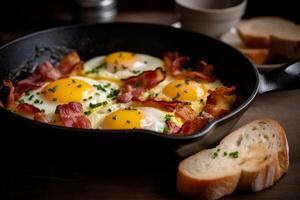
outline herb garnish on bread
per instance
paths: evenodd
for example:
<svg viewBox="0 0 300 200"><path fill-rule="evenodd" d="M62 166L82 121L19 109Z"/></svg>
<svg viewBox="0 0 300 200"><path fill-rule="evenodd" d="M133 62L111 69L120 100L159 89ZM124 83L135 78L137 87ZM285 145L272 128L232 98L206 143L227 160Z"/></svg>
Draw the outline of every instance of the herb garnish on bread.
<svg viewBox="0 0 300 200"><path fill-rule="evenodd" d="M230 194L237 189L246 190L256 192L271 186L283 176L287 172L289 163L288 145L285 133L283 129L277 121L268 118L256 120L241 127L224 138L216 148L204 150L185 159L179 164L177 178L177 188L179 192L194 199L217 199Z"/></svg>

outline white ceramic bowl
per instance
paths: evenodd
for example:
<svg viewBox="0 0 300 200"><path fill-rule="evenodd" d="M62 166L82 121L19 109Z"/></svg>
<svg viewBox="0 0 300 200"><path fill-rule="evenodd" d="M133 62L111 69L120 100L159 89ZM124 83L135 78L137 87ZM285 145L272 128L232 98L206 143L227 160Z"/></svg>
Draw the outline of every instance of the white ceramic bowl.
<svg viewBox="0 0 300 200"><path fill-rule="evenodd" d="M235 26L240 20L246 9L247 0L175 0L177 13L179 14L179 19L181 23L181 27L184 29L190 30L205 34L212 37L219 37L226 32L230 30L230 28Z"/></svg>

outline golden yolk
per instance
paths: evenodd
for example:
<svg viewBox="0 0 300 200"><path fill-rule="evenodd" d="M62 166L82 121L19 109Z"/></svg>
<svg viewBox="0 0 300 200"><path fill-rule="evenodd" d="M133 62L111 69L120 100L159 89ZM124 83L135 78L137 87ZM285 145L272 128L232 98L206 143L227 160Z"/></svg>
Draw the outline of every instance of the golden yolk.
<svg viewBox="0 0 300 200"><path fill-rule="evenodd" d="M202 85L194 81L186 80L176 80L171 82L163 88L163 93L167 96L171 98L175 101L195 101L200 99L204 94L204 90L202 87Z"/></svg>
<svg viewBox="0 0 300 200"><path fill-rule="evenodd" d="M72 101L77 102L81 102L85 97L89 96L93 93L93 89L92 86L82 80L70 78L62 78L64 79L59 79L50 83L44 88L42 93L44 98L51 102L67 103Z"/></svg>
<svg viewBox="0 0 300 200"><path fill-rule="evenodd" d="M136 60L135 55L134 53L128 52L114 52L116 53L109 54L106 58L107 67L110 71L115 72L119 70L123 70L130 69L132 68L135 61Z"/></svg>
<svg viewBox="0 0 300 200"><path fill-rule="evenodd" d="M101 127L102 127L106 129L126 129L141 128L141 121L144 117L142 112L138 110L134 109L134 110L125 109L121 109L117 111L116 111L105 117L105 118L102 122Z"/></svg>

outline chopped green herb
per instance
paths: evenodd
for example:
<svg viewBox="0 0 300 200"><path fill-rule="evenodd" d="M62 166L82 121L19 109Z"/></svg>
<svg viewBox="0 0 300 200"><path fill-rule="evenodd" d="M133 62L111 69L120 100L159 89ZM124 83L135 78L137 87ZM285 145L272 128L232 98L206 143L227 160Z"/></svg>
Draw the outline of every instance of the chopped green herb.
<svg viewBox="0 0 300 200"><path fill-rule="evenodd" d="M234 158L238 158L239 154L238 155L238 151L234 151L236 152L231 152L229 153L229 157Z"/></svg>
<svg viewBox="0 0 300 200"><path fill-rule="evenodd" d="M144 61L144 64L148 64L148 62L146 61Z"/></svg>
<svg viewBox="0 0 300 200"><path fill-rule="evenodd" d="M108 112L112 112L111 107L110 109L109 107Z"/></svg>
<svg viewBox="0 0 300 200"><path fill-rule="evenodd" d="M122 69L124 69L124 70L128 68L127 66L123 65L121 65Z"/></svg>
<svg viewBox="0 0 300 200"><path fill-rule="evenodd" d="M188 91L186 90L184 90L184 93L188 93Z"/></svg>
<svg viewBox="0 0 300 200"><path fill-rule="evenodd" d="M43 104L45 102L41 101L40 100L40 104Z"/></svg>
<svg viewBox="0 0 300 200"><path fill-rule="evenodd" d="M181 86L180 82L179 84L176 84L175 87L177 87L177 88Z"/></svg>
<svg viewBox="0 0 300 200"><path fill-rule="evenodd" d="M114 120L116 120L116 115L115 115L111 118Z"/></svg>
<svg viewBox="0 0 300 200"><path fill-rule="evenodd" d="M177 92L176 96L171 99L174 101L178 100L178 99L180 96L179 92Z"/></svg>
<svg viewBox="0 0 300 200"><path fill-rule="evenodd" d="M82 100L85 102L88 100L85 98Z"/></svg>
<svg viewBox="0 0 300 200"><path fill-rule="evenodd" d="M100 96L100 94L98 92L94 93L98 96Z"/></svg>
<svg viewBox="0 0 300 200"><path fill-rule="evenodd" d="M166 114L165 117L165 122L166 122L170 121L173 116L169 114Z"/></svg>
<svg viewBox="0 0 300 200"><path fill-rule="evenodd" d="M109 102L105 101L104 102L100 102L95 104L91 103L89 105L90 108L96 108L100 106L105 105Z"/></svg>
<svg viewBox="0 0 300 200"><path fill-rule="evenodd" d="M108 83L106 84L102 87L107 88L111 86L111 83Z"/></svg>
<svg viewBox="0 0 300 200"><path fill-rule="evenodd" d="M19 102L21 104L25 103L24 99L20 99Z"/></svg>
<svg viewBox="0 0 300 200"><path fill-rule="evenodd" d="M38 92L37 91L36 95L40 95L42 93Z"/></svg>
<svg viewBox="0 0 300 200"><path fill-rule="evenodd" d="M185 79L185 84L188 85L189 85L190 79L186 78L188 79Z"/></svg>
<svg viewBox="0 0 300 200"><path fill-rule="evenodd" d="M184 105L191 105L193 103L189 102L184 102Z"/></svg>
<svg viewBox="0 0 300 200"><path fill-rule="evenodd" d="M36 99L35 100L33 103L35 104L39 104L40 102L40 100Z"/></svg>
<svg viewBox="0 0 300 200"><path fill-rule="evenodd" d="M218 152L221 150L218 148L217 151Z"/></svg>
<svg viewBox="0 0 300 200"><path fill-rule="evenodd" d="M96 85L94 83L93 87L94 87L98 90L100 90L104 92L106 92L106 88L105 90L104 86L100 85L102 84Z"/></svg>
<svg viewBox="0 0 300 200"><path fill-rule="evenodd" d="M218 152L214 152L212 155L212 159L214 159L218 156Z"/></svg>
<svg viewBox="0 0 300 200"><path fill-rule="evenodd" d="M87 99L91 100L93 97L91 96Z"/></svg>
<svg viewBox="0 0 300 200"><path fill-rule="evenodd" d="M140 73L140 70L135 70L131 71L133 74L137 74Z"/></svg>
<svg viewBox="0 0 300 200"><path fill-rule="evenodd" d="M114 66L113 69L112 73L116 73L117 71L117 66Z"/></svg>
<svg viewBox="0 0 300 200"><path fill-rule="evenodd" d="M88 116L89 115L91 114L91 111L87 111L83 113Z"/></svg>
<svg viewBox="0 0 300 200"><path fill-rule="evenodd" d="M52 98L53 103L54 102L57 101L57 98Z"/></svg>
<svg viewBox="0 0 300 200"><path fill-rule="evenodd" d="M28 91L25 91L25 96L29 96L30 95L30 91L26 90Z"/></svg>
<svg viewBox="0 0 300 200"><path fill-rule="evenodd" d="M126 124L127 122L129 125L130 121L131 120L126 120Z"/></svg>
<svg viewBox="0 0 300 200"><path fill-rule="evenodd" d="M43 109L40 110L42 111L40 112L45 113L45 110Z"/></svg>
<svg viewBox="0 0 300 200"><path fill-rule="evenodd" d="M169 131L168 127L166 125L163 129L163 133L167 134Z"/></svg>
<svg viewBox="0 0 300 200"><path fill-rule="evenodd" d="M77 82L73 79L72 78L72 83L76 83Z"/></svg>
<svg viewBox="0 0 300 200"><path fill-rule="evenodd" d="M48 91L54 93L55 93L58 86L58 85L54 86L53 88L49 88Z"/></svg>
<svg viewBox="0 0 300 200"><path fill-rule="evenodd" d="M226 156L227 156L227 152L224 152L223 155Z"/></svg>
<svg viewBox="0 0 300 200"><path fill-rule="evenodd" d="M78 87L76 88L81 88L82 86L82 84L80 84L76 86Z"/></svg>
<svg viewBox="0 0 300 200"><path fill-rule="evenodd" d="M107 98L112 98L110 99L115 100L119 92L119 90L112 88L110 92L107 96Z"/></svg>
<svg viewBox="0 0 300 200"><path fill-rule="evenodd" d="M32 95L27 99L30 101L33 99L34 95Z"/></svg>

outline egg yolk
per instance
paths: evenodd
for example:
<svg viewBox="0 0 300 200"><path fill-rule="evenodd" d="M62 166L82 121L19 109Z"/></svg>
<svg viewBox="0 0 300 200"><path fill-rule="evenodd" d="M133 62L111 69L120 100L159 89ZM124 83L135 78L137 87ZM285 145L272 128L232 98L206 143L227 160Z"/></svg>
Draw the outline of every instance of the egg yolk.
<svg viewBox="0 0 300 200"><path fill-rule="evenodd" d="M113 72L116 72L120 70L132 69L135 62L136 61L135 54L130 52L114 52L116 53L109 54L106 58L107 69Z"/></svg>
<svg viewBox="0 0 300 200"><path fill-rule="evenodd" d="M194 101L199 100L203 95L204 97L204 92L205 90L203 89L201 84L194 81L186 80L176 80L171 82L163 88L163 93L167 96L171 98L172 98L173 101Z"/></svg>
<svg viewBox="0 0 300 200"><path fill-rule="evenodd" d="M141 128L141 121L144 117L142 112L138 110L134 109L121 109L119 110L118 110L105 117L103 121L102 122L101 127L102 127L106 129L126 129Z"/></svg>
<svg viewBox="0 0 300 200"><path fill-rule="evenodd" d="M50 83L43 89L42 93L44 98L51 102L67 103L72 101L76 102L80 102L85 98L89 96L93 93L93 89L91 85L83 81L78 79L68 78L62 78L64 79L59 79Z"/></svg>

